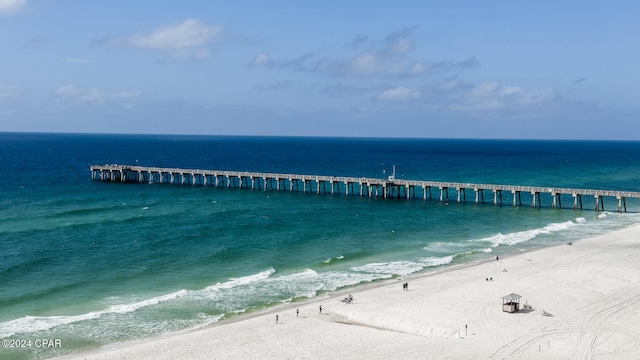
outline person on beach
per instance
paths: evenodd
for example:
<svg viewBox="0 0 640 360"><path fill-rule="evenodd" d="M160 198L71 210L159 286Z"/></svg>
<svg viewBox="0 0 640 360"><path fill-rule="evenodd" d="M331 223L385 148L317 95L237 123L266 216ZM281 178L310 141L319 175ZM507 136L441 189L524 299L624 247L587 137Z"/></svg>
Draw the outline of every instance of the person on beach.
<svg viewBox="0 0 640 360"><path fill-rule="evenodd" d="M297 309L296 312L296 317L300 316L299 315L299 309Z"/></svg>
<svg viewBox="0 0 640 360"><path fill-rule="evenodd" d="M321 315L322 311L322 305L320 305L319 308L319 312Z"/></svg>
<svg viewBox="0 0 640 360"><path fill-rule="evenodd" d="M499 257L497 255L496 257L496 261L499 261Z"/></svg>
<svg viewBox="0 0 640 360"><path fill-rule="evenodd" d="M276 325L278 323L279 317L280 316L276 315Z"/></svg>

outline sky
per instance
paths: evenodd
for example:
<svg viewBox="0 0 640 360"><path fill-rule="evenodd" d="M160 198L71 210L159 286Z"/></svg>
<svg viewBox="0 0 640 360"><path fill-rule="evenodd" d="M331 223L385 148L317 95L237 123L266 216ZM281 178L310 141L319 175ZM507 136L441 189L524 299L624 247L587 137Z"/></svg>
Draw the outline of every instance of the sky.
<svg viewBox="0 0 640 360"><path fill-rule="evenodd" d="M29 132L376 137L640 140L640 1L374 1L172 1L0 0L0 132Z"/></svg>

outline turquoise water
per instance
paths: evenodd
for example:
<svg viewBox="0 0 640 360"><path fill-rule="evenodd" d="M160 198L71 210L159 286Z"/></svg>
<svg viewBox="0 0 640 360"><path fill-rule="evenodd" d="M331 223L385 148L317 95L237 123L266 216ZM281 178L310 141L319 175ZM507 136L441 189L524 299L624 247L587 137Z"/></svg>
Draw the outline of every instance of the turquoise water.
<svg viewBox="0 0 640 360"><path fill-rule="evenodd" d="M60 339L61 347L0 348L0 358L44 358L112 343L203 326L237 314L310 297L359 284L440 269L445 266L495 257L599 234L640 222L638 201L627 200L628 214L617 214L615 199L605 198L605 212L593 212L593 199L584 198L584 211L571 211L572 198L563 199L564 209L550 209L551 197L543 193L542 208L530 208L530 198L523 194L523 207L511 208L511 194L504 195L505 206L492 206L492 194L486 194L486 205L475 205L470 192L465 203L458 204L452 191L448 206L437 201L382 199L353 196L154 184L126 184L92 181L88 165L110 163L152 166L368 177L383 177L396 164L399 178L410 179L605 189L640 191L640 172L636 164L640 156L640 142L628 142L293 138L18 134L0 134L0 340Z"/></svg>

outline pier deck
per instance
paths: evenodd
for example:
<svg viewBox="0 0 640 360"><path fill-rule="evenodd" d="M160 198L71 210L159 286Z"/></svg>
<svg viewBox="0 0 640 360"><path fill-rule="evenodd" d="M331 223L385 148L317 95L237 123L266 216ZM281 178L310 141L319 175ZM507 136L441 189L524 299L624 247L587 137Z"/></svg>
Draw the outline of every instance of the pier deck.
<svg viewBox="0 0 640 360"><path fill-rule="evenodd" d="M294 192L308 192L353 195L388 198L403 198L408 199L417 198L415 189L419 189L421 197L425 200L433 200L432 189L438 189L440 202L449 202L449 189L456 191L456 202L466 202L467 191L473 191L475 203L484 203L484 191L490 191L493 195L493 205L503 205L503 192L512 194L512 206L522 206L522 194L530 195L531 207L542 207L540 194L550 194L552 208L562 208L562 197L572 196L574 210L583 210L582 197L594 198L594 211L604 211L604 199L608 197L617 199L617 212L627 212L626 198L640 198L640 192L533 186L505 185L417 180L370 178L291 174L171 168L150 167L107 164L107 165L90 165L93 180L118 182L159 183L199 186L219 186L268 190L284 190Z"/></svg>

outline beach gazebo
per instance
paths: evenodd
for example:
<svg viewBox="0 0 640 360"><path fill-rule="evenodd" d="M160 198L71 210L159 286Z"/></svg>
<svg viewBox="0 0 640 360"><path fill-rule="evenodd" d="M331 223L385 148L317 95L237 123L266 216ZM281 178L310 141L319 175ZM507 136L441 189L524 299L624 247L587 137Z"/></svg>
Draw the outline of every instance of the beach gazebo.
<svg viewBox="0 0 640 360"><path fill-rule="evenodd" d="M519 311L519 303L521 296L517 294L513 293L509 294L502 297L503 303L503 304L502 308L504 312L514 313L513 312Z"/></svg>

